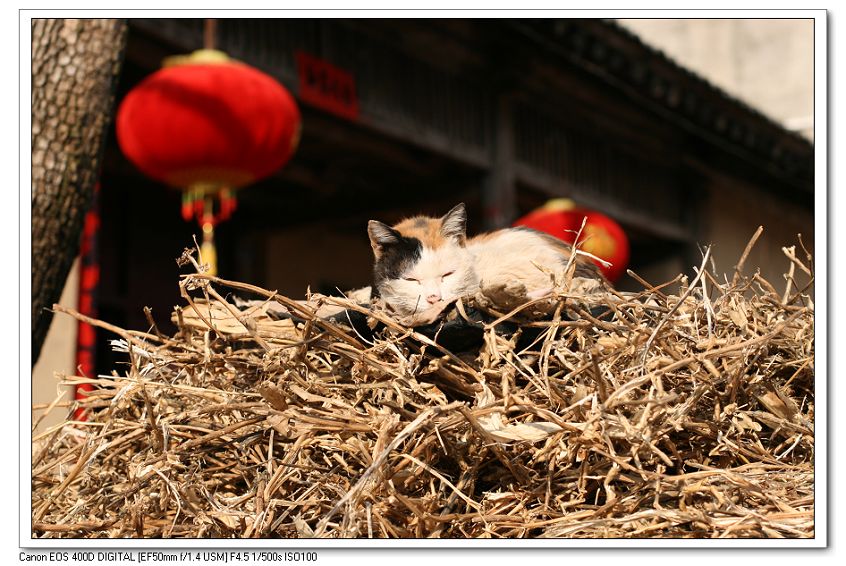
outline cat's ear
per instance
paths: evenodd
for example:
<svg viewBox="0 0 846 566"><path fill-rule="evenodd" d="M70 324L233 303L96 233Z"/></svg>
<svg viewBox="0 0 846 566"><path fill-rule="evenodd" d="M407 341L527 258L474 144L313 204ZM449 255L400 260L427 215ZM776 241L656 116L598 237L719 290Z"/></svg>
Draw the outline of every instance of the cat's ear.
<svg viewBox="0 0 846 566"><path fill-rule="evenodd" d="M368 223L368 233L375 256L378 258L382 253L386 247L399 243L400 233L384 223L372 219Z"/></svg>
<svg viewBox="0 0 846 566"><path fill-rule="evenodd" d="M458 241L459 245L464 245L466 238L466 209L464 203L460 203L453 208L441 218L441 235L445 238L452 238Z"/></svg>

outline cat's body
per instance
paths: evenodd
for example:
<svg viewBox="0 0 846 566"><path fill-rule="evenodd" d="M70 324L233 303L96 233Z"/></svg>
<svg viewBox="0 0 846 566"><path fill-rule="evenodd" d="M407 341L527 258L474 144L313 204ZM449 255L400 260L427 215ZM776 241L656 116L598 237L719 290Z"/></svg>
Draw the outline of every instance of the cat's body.
<svg viewBox="0 0 846 566"><path fill-rule="evenodd" d="M509 228L483 234L470 239L466 238L466 211L461 203L441 218L419 216L405 220L392 227L374 220L369 221L368 230L375 257L372 297L380 297L389 308L402 317L426 320L429 313L439 312L444 305L462 296L474 295L485 285L523 285L529 299L542 297L553 290L550 272L561 271L569 263L571 252L570 246L557 238L526 228ZM602 280L602 275L593 263L574 257L575 277Z"/></svg>

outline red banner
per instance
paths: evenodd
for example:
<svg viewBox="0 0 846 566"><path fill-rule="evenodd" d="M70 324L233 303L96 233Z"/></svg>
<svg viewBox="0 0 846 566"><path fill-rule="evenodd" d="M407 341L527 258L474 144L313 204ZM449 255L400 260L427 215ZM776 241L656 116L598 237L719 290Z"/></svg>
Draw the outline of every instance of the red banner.
<svg viewBox="0 0 846 566"><path fill-rule="evenodd" d="M313 55L300 51L296 55L299 78L299 95L301 100L315 107L351 120L357 120L359 113L359 105L356 93L355 82L352 74Z"/></svg>
<svg viewBox="0 0 846 566"><path fill-rule="evenodd" d="M100 187L98 182L95 186L93 201L90 208L85 217L80 252L80 272L78 302L77 310L82 314L93 318L97 316L96 299L96 291L100 276L99 270L97 238L99 231L100 220L99 213L99 197ZM95 327L80 321L78 324L76 362L78 372L84 377L94 377L95 371L96 337ZM77 385L75 395L76 399L85 399L85 393L90 391L94 388L88 383ZM86 420L85 411L80 408L75 412L74 419L79 420Z"/></svg>

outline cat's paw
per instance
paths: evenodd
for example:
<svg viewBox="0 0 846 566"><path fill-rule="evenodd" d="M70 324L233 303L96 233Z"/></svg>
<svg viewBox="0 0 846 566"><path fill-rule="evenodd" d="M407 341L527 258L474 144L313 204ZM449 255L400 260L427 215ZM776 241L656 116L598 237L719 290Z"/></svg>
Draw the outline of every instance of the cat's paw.
<svg viewBox="0 0 846 566"><path fill-rule="evenodd" d="M404 317L398 317L397 321L405 326L412 327L427 325L436 321L441 315L452 303L447 301L440 301L425 309Z"/></svg>
<svg viewBox="0 0 846 566"><path fill-rule="evenodd" d="M483 304L489 304L499 308L511 309L523 304L529 300L529 295L526 286L520 281L499 281L492 283L480 282L480 290L476 298Z"/></svg>
<svg viewBox="0 0 846 566"><path fill-rule="evenodd" d="M566 287L566 293L574 295L592 295L606 290L601 279L590 277L573 277L573 278Z"/></svg>

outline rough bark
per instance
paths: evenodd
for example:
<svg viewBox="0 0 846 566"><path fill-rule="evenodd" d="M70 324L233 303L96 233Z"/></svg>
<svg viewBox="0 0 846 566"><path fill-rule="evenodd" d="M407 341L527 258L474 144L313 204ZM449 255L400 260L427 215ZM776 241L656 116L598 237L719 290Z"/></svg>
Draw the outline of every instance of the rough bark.
<svg viewBox="0 0 846 566"><path fill-rule="evenodd" d="M32 19L32 365L36 362L52 318L51 306L58 301L72 263L79 250L80 238L85 213L90 204L112 110L115 89L126 43L127 27L124 20Z"/></svg>

